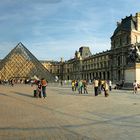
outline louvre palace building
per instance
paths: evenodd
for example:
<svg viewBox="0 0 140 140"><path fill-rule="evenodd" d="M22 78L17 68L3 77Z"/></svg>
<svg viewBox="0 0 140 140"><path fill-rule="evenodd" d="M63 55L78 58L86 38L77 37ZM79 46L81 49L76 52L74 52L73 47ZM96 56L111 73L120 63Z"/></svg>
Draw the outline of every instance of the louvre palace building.
<svg viewBox="0 0 140 140"><path fill-rule="evenodd" d="M111 46L110 50L105 51L94 54L92 54L89 47L85 46L80 47L75 53L73 58L69 60L65 61L62 58L61 61L38 61L24 45L20 43L0 62L0 79L6 78L8 79L12 77L30 77L34 75L40 75L45 76L46 73L46 78L51 80L56 78L57 76L59 80L75 80L79 79L92 80L96 78L101 79L108 80L112 80L113 82L117 82L123 80L128 82L132 82L137 79L140 82L140 51L139 53L140 45L140 13L136 13L133 17L133 15L127 16L117 23L116 30L115 28L111 38Z"/></svg>

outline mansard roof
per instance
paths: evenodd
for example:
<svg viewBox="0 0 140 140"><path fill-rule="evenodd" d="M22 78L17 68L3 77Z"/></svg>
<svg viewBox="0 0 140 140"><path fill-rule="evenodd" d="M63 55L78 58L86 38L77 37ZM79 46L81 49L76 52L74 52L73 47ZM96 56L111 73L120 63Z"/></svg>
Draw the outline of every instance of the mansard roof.
<svg viewBox="0 0 140 140"><path fill-rule="evenodd" d="M118 32L123 31L128 31L128 32L132 30L136 30L136 17L131 15L130 16L123 19L122 20L119 24L119 22L117 23L117 27L114 32L112 37L116 35Z"/></svg>

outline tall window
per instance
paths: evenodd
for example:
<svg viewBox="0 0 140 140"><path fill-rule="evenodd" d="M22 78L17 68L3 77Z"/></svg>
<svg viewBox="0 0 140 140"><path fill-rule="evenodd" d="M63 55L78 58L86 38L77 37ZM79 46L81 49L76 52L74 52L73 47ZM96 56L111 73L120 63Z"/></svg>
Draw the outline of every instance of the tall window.
<svg viewBox="0 0 140 140"><path fill-rule="evenodd" d="M126 43L129 44L129 36L127 34L126 39Z"/></svg>
<svg viewBox="0 0 140 140"><path fill-rule="evenodd" d="M69 69L67 69L68 74L69 73Z"/></svg>
<svg viewBox="0 0 140 140"><path fill-rule="evenodd" d="M122 39L120 37L120 47L122 44Z"/></svg>
<svg viewBox="0 0 140 140"><path fill-rule="evenodd" d="M119 67L121 63L120 56L118 58L118 65Z"/></svg>

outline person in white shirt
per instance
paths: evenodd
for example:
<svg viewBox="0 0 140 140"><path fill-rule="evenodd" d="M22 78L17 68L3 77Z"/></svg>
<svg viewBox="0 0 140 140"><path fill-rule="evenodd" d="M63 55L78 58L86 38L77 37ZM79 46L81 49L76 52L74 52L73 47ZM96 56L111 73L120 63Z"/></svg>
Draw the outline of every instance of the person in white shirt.
<svg viewBox="0 0 140 140"><path fill-rule="evenodd" d="M99 82L96 78L93 83L94 88L95 96L98 96L98 84Z"/></svg>
<svg viewBox="0 0 140 140"><path fill-rule="evenodd" d="M132 93L136 94L137 92L138 84L136 80L135 80L133 84L133 90L134 92Z"/></svg>
<svg viewBox="0 0 140 140"><path fill-rule="evenodd" d="M111 92L112 88L112 83L110 79L109 81L109 89Z"/></svg>

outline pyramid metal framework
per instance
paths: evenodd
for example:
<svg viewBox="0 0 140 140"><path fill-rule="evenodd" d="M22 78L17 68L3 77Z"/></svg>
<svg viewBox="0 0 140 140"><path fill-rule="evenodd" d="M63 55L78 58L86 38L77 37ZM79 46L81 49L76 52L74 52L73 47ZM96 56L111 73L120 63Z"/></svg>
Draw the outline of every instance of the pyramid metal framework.
<svg viewBox="0 0 140 140"><path fill-rule="evenodd" d="M19 43L0 63L0 79L3 80L9 80L14 78L16 79L20 78L21 79L29 79L35 76L38 76L40 78L44 78L51 82L54 81L54 77L40 62L25 46L21 43Z"/></svg>

